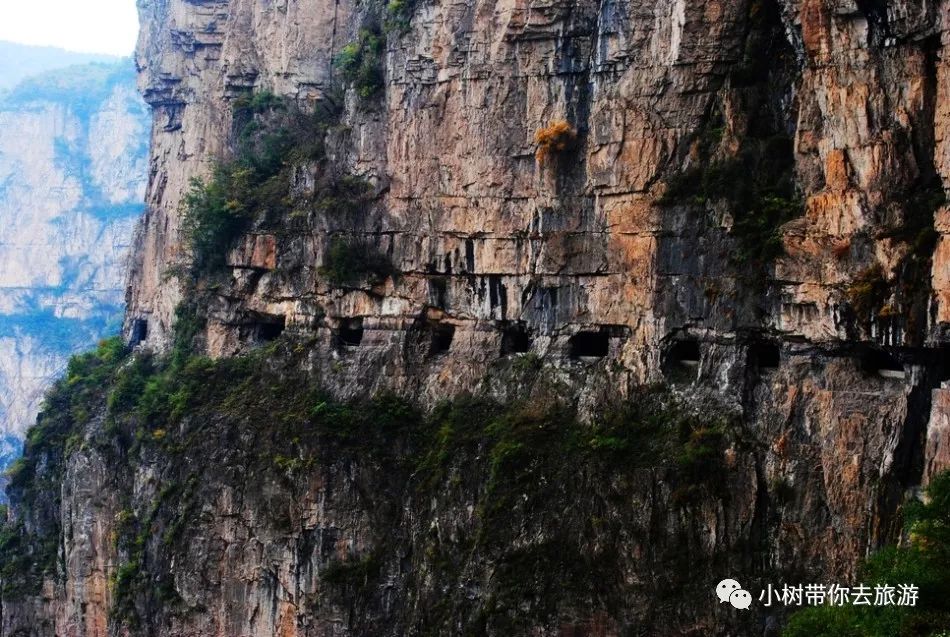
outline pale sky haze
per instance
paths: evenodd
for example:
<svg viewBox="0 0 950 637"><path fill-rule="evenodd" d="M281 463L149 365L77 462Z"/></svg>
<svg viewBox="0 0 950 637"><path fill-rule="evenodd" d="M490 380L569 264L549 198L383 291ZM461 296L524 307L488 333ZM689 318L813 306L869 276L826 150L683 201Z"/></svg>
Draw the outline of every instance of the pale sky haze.
<svg viewBox="0 0 950 637"><path fill-rule="evenodd" d="M110 54L122 56L130 55L134 50L138 27L135 0L0 0L0 39L25 44L57 47L77 52Z"/></svg>

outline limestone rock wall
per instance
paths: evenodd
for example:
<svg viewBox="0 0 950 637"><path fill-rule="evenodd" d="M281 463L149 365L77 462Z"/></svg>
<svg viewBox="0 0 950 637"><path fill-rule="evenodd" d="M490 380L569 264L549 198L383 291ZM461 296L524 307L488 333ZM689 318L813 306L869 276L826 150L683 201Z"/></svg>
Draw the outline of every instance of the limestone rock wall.
<svg viewBox="0 0 950 637"><path fill-rule="evenodd" d="M317 212L303 234L257 230L229 255L230 282L213 294L207 340L212 355L231 355L254 343L262 319L317 337L325 354L313 363L337 370L339 392L356 394L382 385L435 397L479 387L502 356L505 331L514 325L530 334L532 353L570 367L573 335L588 331L609 333L609 356L596 363L609 373L612 394L661 378L674 341L696 338L702 348L733 344L732 354L717 359L714 379L742 372L746 344L762 338L780 349L782 361L806 343L813 352L844 356L874 374L883 364L903 373L905 387L916 387L924 367L932 389L943 380L945 207L941 205L945 177L944 2L917 2L638 2L598 4L416 3L406 30L390 30L384 54L385 95L375 102L347 93L341 132L330 141L335 159L373 185L376 203L357 222ZM155 113L149 205L131 274L127 326L144 319L150 347L165 348L182 287L174 272L189 257L180 232L181 198L190 180L230 150L232 100L252 90L269 90L308 105L329 97L340 80L332 59L376 15L369 6L292 3L165 1L145 2L138 56L142 88ZM802 207L778 232L784 252L755 275L738 258L737 211L718 204L669 203L662 196L675 174L729 158L753 138L790 140L787 152ZM399 275L378 286L333 287L320 272L333 237L356 234L390 257ZM578 146L569 157L544 163L535 158L535 131L562 119L578 130ZM412 357L413 330L435 324L450 325L455 334L448 355ZM365 339L360 350L334 354L340 328L354 321L361 323ZM854 299L879 286L869 307ZM312 183L304 168L298 188ZM260 261L262 241L272 254Z"/></svg>
<svg viewBox="0 0 950 637"><path fill-rule="evenodd" d="M703 7L629 2L599 8L582 5L418 5L408 31L389 34L385 56L386 92L383 103L366 105L350 98L337 151L354 173L367 177L378 187L378 208L362 229L388 252L402 275L378 302L366 301L365 290L329 290L314 268L290 281L272 270L322 264L328 237L341 229L332 217L319 221L304 247L277 245L275 261L250 288L239 284L249 260L235 262L234 306L256 306L286 315L288 326L312 330L315 315L387 321L399 331L428 305L432 286L447 287L440 308L467 333L477 323L522 320L538 335L555 336L602 324L630 330L618 356L637 380L657 377L663 340L686 326L728 336L746 328L827 345L852 339L898 346L937 342L941 328L939 257L934 264L933 310L907 334L910 304L868 324L847 315L845 292L858 273L876 262L892 277L909 246L885 235L902 216L902 197L941 175L940 61L941 9L934 3L886 11L844 3L706 3ZM297 3L146 2L139 58L145 95L157 110L150 207L131 281L130 315L150 318L150 344L163 346L179 296L179 282L162 274L185 257L179 231L180 199L191 178L228 150L231 99L252 87L313 102L333 85L333 56L365 22L365 13L342 5L326 10ZM696 143L716 112L722 115L720 158L767 118L774 133L793 137L796 181L805 203L801 216L782 230L785 253L770 270L770 284L753 309L723 253L731 249L729 214L656 205L670 175L697 162ZM578 152L559 167L535 159L534 132L561 118L581 132ZM757 101L740 74L755 71L768 86L765 110ZM718 280L726 302L702 300L705 279ZM237 335L215 338L220 355L240 350L243 340ZM749 57L775 52L776 62L749 71ZM228 332L240 318L221 316L221 331ZM557 289L557 307L544 299Z"/></svg>
<svg viewBox="0 0 950 637"><path fill-rule="evenodd" d="M642 555L653 547L690 546L711 565L753 559L760 574L800 569L818 578L847 579L862 556L899 536L900 506L947 461L946 395L947 251L945 1L822 1L576 2L417 2L406 29L386 36L384 96L367 101L348 90L340 123L327 143L335 160L370 183L374 200L357 220L313 211L304 231L255 227L228 252L226 276L205 289L208 351L216 357L235 355L283 330L310 338L309 365L333 392L348 397L390 388L432 404L447 396L482 390L508 402L529 392L505 373L531 356L587 414L647 382L665 381L683 395L708 396L743 415L748 444L732 450L736 496L680 516L660 475L610 514L646 511L625 529L656 520L643 542L622 555ZM138 50L141 88L154 113L148 211L137 233L125 331L155 351L167 349L184 284L176 274L189 258L181 233L181 202L190 182L232 149L231 103L252 90L270 90L306 105L333 98L337 75L331 60L371 18L366 4L287 1L142 0L143 31ZM254 495L211 480L201 500L204 540L176 570L176 592L205 613L171 621L167 634L333 635L401 633L395 608L425 585L399 580L400 558L368 607L307 607L306 600L321 584L319 566L348 546L369 546L376 519L353 500L383 484L336 472L331 458L304 488L293 533L273 532L271 481L252 481ZM704 170L743 151L751 139L788 159L801 206L776 232L782 253L753 268L741 236L743 214L722 197L667 197L679 173L703 179ZM109 546L64 541L67 569L58 617L77 635L94 634L74 618L109 614L97 569ZM374 284L333 285L321 271L334 236L356 236L388 256L398 273ZM653 634L737 634L714 610L658 621L646 595L625 619ZM577 129L577 148L555 161L538 161L534 133L560 119ZM471 498L439 503L400 527L411 537L421 520L461 528ZM113 503L79 493L62 512L64 521L110 520ZM616 626L588 616L574 626L539 626L535 634L617 634ZM155 465L135 467L133 496L145 504ZM629 581L650 581L665 562L659 561L629 563ZM302 165L293 186L303 193L316 181L315 169ZM505 346L514 328L527 337L526 353ZM221 457L222 467L240 473L241 461ZM467 581L473 600L488 590ZM766 547L748 556L750 537ZM781 499L775 484L791 488L790 499Z"/></svg>

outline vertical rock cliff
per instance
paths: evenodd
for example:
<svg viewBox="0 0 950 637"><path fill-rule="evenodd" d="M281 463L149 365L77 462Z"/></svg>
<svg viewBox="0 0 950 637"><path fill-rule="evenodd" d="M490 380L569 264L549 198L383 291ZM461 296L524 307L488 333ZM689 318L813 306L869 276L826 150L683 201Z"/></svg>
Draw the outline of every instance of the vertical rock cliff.
<svg viewBox="0 0 950 637"><path fill-rule="evenodd" d="M26 428L34 422L45 389L62 373L69 355L93 346L97 339L115 331L121 321L127 253L134 223L142 211L146 178L148 116L135 85L135 75L131 60L78 64L90 57L40 49L36 54L28 47L4 44L4 76L14 74L13 63L20 62L17 71L48 65L64 67L24 79L0 97L0 431L5 442L0 462L5 468L17 454Z"/></svg>
<svg viewBox="0 0 950 637"><path fill-rule="evenodd" d="M717 605L710 591L727 574L746 582L851 581L863 556L900 538L903 507L948 461L947 270L945 2L802 0L467 2L314 3L288 0L141 0L140 85L154 115L147 211L135 237L125 327L131 358L114 342L76 361L42 416L10 492L16 511L6 547L26 547L4 576L4 634L132 635L773 635L785 616L776 608L737 614Z"/></svg>

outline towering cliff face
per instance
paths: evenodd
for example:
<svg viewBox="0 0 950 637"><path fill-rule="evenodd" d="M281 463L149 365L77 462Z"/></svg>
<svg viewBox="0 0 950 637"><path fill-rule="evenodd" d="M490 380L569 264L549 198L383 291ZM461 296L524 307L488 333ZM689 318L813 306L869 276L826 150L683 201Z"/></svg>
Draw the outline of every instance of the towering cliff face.
<svg viewBox="0 0 950 637"><path fill-rule="evenodd" d="M385 96L360 102L351 91L332 152L338 163L371 183L376 201L355 224L332 213L311 213L308 235L290 238L258 228L230 258L234 279L219 293L208 332L212 355L239 352L262 313L329 341L343 320L361 319L375 346L371 357L397 357L407 329L427 310L455 328L455 351L422 374L432 394L442 394L441 379L454 378L453 392L473 386L497 358L505 322L520 322L535 338L537 350L562 358L571 336L581 330L609 331L612 356L601 367L614 369L620 386L661 379L663 352L670 339L687 334L703 341L703 374L722 375L709 351L752 332L768 334L788 352L801 343L834 350L843 342L877 343L897 348L939 344L943 330L943 242L933 252L932 215L942 202L941 15L938 3L889 7L826 3L721 2L697 6L625 3L614 7L413 4L411 18L385 38ZM182 289L173 273L188 257L180 231L180 202L190 180L233 147L232 101L253 88L318 103L339 80L333 56L376 20L373 8L249 2L145 3L139 55L146 98L157 114L149 208L131 278L130 318L147 320L149 345L164 348ZM318 273L335 236L361 234L389 256L400 276L379 289L333 287ZM535 133L562 119L580 133L571 155L541 163L536 157ZM724 208L722 192L702 192L705 183L758 173L775 173ZM745 263L749 244L781 241L785 253L753 271ZM683 172L695 189L659 199L673 177ZM794 181L798 195L777 197L782 180Z"/></svg>
<svg viewBox="0 0 950 637"><path fill-rule="evenodd" d="M115 361L102 373L113 385L63 397L99 407L70 420L54 408L40 424L74 443L61 449L40 437L14 492L27 506L23 528L58 545L61 567L48 569L42 594L4 600L4 631L37 634L44 621L58 634L272 635L525 634L769 634L780 617L766 608L742 617L698 600L728 573L747 581L850 581L861 556L898 538L902 504L948 461L948 238L944 2L775 1L492 3L343 3L145 0L138 57L144 94L154 113L148 210L136 238L125 335L140 348L141 379ZM246 182L263 161L241 159L267 121L297 110L324 118L310 149L285 155L278 181ZM426 413L441 399L472 393L525 408L514 416L476 409L424 417L389 403L367 413L334 402L383 391L410 397ZM194 215L199 207L236 212L242 223L224 244L196 241ZM616 437L605 412L616 402L643 407ZM60 499L40 499L26 487L30 476L63 486ZM182 360L182 344L194 342L220 361ZM639 392L653 382L668 387L658 406ZM566 405L581 424L529 405ZM588 452L620 449L620 468ZM227 360L276 339L268 353ZM193 255L197 245L217 245L217 253ZM212 167L237 155L236 170ZM580 583L553 593L551 581ZM156 364L147 352L172 354Z"/></svg>
<svg viewBox="0 0 950 637"><path fill-rule="evenodd" d="M34 422L45 389L63 371L69 355L94 345L97 339L118 329L122 310L126 258L134 222L142 212L146 177L148 116L135 86L135 73L129 60L70 67L63 51L57 64L68 67L24 80L0 98L0 433L5 441L0 463L5 468L17 453L25 430ZM4 45L4 54L29 69L34 58L28 47ZM36 64L53 63L45 49Z"/></svg>
<svg viewBox="0 0 950 637"><path fill-rule="evenodd" d="M364 337L358 355L319 358L344 394L385 386L437 398L485 386L513 330L529 335L531 350L563 370L601 379L574 386L580 399L595 405L603 394L624 395L632 386L664 379L684 354L699 361L698 383L713 383L747 407L747 382L756 356L779 360L777 373L758 389L786 397L780 419L797 420L795 403L803 396L825 400L822 419L860 419L893 442L880 456L913 464L907 485L945 464L943 366L948 279L944 187L947 169L942 2L884 4L817 2L650 3L529 5L411 3L380 7L251 2L145 2L139 54L144 91L156 117L149 207L132 270L127 328L147 326L147 344L165 348L183 286L174 275L188 259L179 216L189 180L235 149L233 101L253 90L287 95L303 104L332 102L345 73L332 61L374 23L389 23L381 63L386 91L364 100L351 87L339 125L327 139L335 167L367 180L373 196L356 220L325 207L308 210L305 232L257 223L228 257L230 279L214 284L206 339L211 355L233 355L274 324L314 336L330 351L342 331L358 324ZM384 252L400 275L377 285L333 285L324 274L334 241L344 236ZM903 404L892 423L871 405L852 405L852 384L837 387L825 367L849 369L889 405ZM578 133L568 153L540 161L536 134L561 119ZM443 329L453 333L448 355L406 361L415 333ZM310 166L294 178L298 194L317 190L323 168ZM595 361L576 361L600 340L610 354Z"/></svg>

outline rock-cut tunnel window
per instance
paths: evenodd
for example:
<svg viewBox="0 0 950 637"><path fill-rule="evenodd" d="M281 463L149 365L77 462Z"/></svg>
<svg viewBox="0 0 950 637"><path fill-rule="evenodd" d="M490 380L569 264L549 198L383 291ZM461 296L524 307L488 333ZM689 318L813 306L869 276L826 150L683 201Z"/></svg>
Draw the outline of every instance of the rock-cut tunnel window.
<svg viewBox="0 0 950 637"><path fill-rule="evenodd" d="M749 365L758 370L771 370L776 369L780 366L781 358L781 348L777 343L766 340L758 340L753 342L749 345L748 354L748 361Z"/></svg>
<svg viewBox="0 0 950 637"><path fill-rule="evenodd" d="M148 321L143 318L136 318L132 323L129 344L133 347L141 343L146 340L148 333Z"/></svg>
<svg viewBox="0 0 950 637"><path fill-rule="evenodd" d="M605 357L609 354L610 336L606 331L582 331L573 335L569 341L570 353L570 357L575 359L580 358Z"/></svg>
<svg viewBox="0 0 950 637"><path fill-rule="evenodd" d="M861 356L861 360L862 366L866 373L879 376L887 379L900 380L906 378L906 371L903 364L893 355L885 350L873 348L868 348Z"/></svg>
<svg viewBox="0 0 950 637"><path fill-rule="evenodd" d="M284 315L264 316L257 322L257 339L262 342L269 342L275 340L283 334L286 324L286 319Z"/></svg>
<svg viewBox="0 0 950 637"><path fill-rule="evenodd" d="M530 350L532 342L530 333L524 323L516 322L504 326L502 335L501 346L501 355L505 356L513 354L526 353Z"/></svg>
<svg viewBox="0 0 950 637"><path fill-rule="evenodd" d="M455 334L455 326L448 324L437 323L431 326L430 354L435 355L446 353L450 350Z"/></svg>
<svg viewBox="0 0 950 637"><path fill-rule="evenodd" d="M364 335L363 318L354 318L342 321L337 331L337 336L339 344L343 346L356 347L361 345Z"/></svg>

